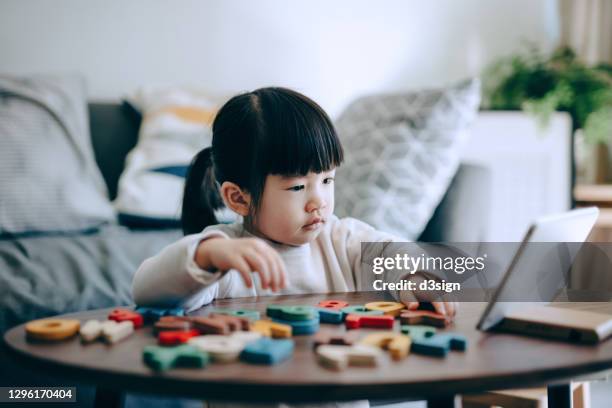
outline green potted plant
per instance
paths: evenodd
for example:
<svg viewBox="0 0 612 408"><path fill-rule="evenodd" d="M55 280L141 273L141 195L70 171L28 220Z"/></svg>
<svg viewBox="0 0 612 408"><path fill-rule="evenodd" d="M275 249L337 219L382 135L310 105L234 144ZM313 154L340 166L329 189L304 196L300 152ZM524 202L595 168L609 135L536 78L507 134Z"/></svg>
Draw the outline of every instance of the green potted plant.
<svg viewBox="0 0 612 408"><path fill-rule="evenodd" d="M491 109L515 110L521 109L534 115L544 126L554 111L566 111L571 115L574 129L583 129L589 142L612 142L612 65L603 63L590 68L578 60L574 52L568 47L559 48L548 57L544 55L535 47L531 46L525 52L500 59L489 66L483 74L484 107Z"/></svg>
<svg viewBox="0 0 612 408"><path fill-rule="evenodd" d="M567 111L572 119L573 130L582 129L586 143L604 145L612 142L612 64L600 64L596 66L588 66L579 60L573 50L567 47L558 48L550 55L545 55L534 46L528 46L525 51L495 61L483 72L483 105L485 109L500 110L522 110L534 116L541 126L545 126L554 111Z"/></svg>

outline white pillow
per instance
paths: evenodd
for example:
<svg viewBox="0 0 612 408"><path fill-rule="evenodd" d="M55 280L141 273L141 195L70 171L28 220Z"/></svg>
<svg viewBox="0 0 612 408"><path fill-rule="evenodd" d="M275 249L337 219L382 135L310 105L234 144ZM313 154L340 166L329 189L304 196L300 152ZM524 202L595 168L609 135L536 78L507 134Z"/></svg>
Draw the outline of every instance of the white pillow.
<svg viewBox="0 0 612 408"><path fill-rule="evenodd" d="M2 75L0 79L0 235L27 234L89 230L102 224L115 222L115 214L109 201L107 188L95 160L88 123L85 80L79 75L36 75L25 77Z"/></svg>
<svg viewBox="0 0 612 408"><path fill-rule="evenodd" d="M203 94L181 88L143 88L127 100L142 113L143 119L139 133L138 143L126 158L126 167L119 180L117 200L113 201L121 223L133 227L178 227L180 223L182 198L186 172L193 157L202 149L210 145L212 140L211 125L217 109L216 104Z"/></svg>
<svg viewBox="0 0 612 408"><path fill-rule="evenodd" d="M337 120L336 127L345 152L345 161L336 173L336 214L341 217L350 216L365 221L378 229L409 240L416 240L424 229L450 184L460 162L460 146L467 138L470 125L476 116L480 100L480 84L478 80L471 80L448 89L366 96L354 101Z"/></svg>

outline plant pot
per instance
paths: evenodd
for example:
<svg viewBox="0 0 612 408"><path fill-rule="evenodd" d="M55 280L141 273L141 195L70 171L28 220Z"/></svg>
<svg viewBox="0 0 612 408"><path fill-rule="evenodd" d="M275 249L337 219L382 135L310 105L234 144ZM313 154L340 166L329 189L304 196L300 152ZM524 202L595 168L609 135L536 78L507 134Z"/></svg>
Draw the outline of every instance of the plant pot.
<svg viewBox="0 0 612 408"><path fill-rule="evenodd" d="M575 145L576 184L602 184L612 182L612 174L611 167L612 159L610 156L610 151L607 144L603 143L599 143L595 144L586 142L583 131L579 128L575 133L574 141Z"/></svg>

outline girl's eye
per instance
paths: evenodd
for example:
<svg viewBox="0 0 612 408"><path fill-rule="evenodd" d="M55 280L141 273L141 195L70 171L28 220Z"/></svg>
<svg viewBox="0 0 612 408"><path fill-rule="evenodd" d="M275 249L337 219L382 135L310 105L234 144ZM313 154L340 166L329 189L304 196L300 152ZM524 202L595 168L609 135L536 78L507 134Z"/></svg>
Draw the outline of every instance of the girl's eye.
<svg viewBox="0 0 612 408"><path fill-rule="evenodd" d="M299 185L291 187L287 190L292 191L299 191L303 189L304 189L304 185Z"/></svg>
<svg viewBox="0 0 612 408"><path fill-rule="evenodd" d="M323 181L324 184L331 184L333 182L334 178L330 177L326 178Z"/></svg>

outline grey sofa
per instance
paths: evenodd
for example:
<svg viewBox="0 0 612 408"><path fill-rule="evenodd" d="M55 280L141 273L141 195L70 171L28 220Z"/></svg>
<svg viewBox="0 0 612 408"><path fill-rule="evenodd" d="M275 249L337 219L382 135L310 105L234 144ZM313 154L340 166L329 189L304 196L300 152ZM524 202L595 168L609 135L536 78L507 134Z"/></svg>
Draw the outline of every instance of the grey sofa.
<svg viewBox="0 0 612 408"><path fill-rule="evenodd" d="M0 333L17 324L36 318L82 310L131 304L130 287L133 272L141 262L181 236L179 229L163 230L132 230L116 225L109 225L98 230L62 235L25 237L0 240ZM464 164L460 168L444 198L421 236L421 240L429 242L450 241L479 241L484 231L483 216L490 206L481 197L488 197L487 191L490 181L487 169ZM111 200L116 197L118 180L123 168L126 155L136 143L140 121L138 113L126 104L91 103L89 107L91 134L97 163L107 184ZM89 384L82 384L34 371L13 360L2 343L0 350L0 386L33 385L78 385L78 406L92 406L95 389ZM133 398L131 405L152 405L152 400ZM154 399L165 406L175 405L168 400ZM478 191L478 200L473 199L472 191Z"/></svg>

